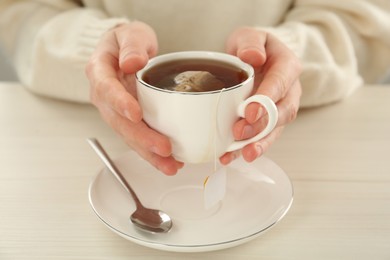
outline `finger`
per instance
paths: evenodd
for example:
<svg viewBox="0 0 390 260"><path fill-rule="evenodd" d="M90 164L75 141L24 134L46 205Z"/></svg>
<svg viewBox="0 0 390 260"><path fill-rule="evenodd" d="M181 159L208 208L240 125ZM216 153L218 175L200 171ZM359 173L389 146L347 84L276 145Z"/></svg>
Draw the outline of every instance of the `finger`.
<svg viewBox="0 0 390 260"><path fill-rule="evenodd" d="M255 67L263 65L266 59L266 52L264 47L266 39L265 34L252 28L241 28L235 31L228 40L227 45L227 52L238 57L245 62Z"/></svg>
<svg viewBox="0 0 390 260"><path fill-rule="evenodd" d="M150 57L156 56L158 46L157 42L157 38L154 32L150 27L143 23L139 22L134 22L129 24L115 30L115 34L118 42L119 48L119 65L122 71L129 74L132 74L143 68L146 64Z"/></svg>
<svg viewBox="0 0 390 260"><path fill-rule="evenodd" d="M137 145L137 148L142 148L143 150L147 150L161 156L166 157L170 156L172 152L172 149L170 141L167 137L152 129L144 122L142 121L138 123L132 123L109 108L103 108L99 108L104 120L119 134L120 134L127 144L133 146Z"/></svg>
<svg viewBox="0 0 390 260"><path fill-rule="evenodd" d="M277 103L278 113L278 121L277 126L285 125L295 120L297 116L299 108L301 95L302 93L301 85L299 80L297 80L292 86L289 90L285 97L282 99Z"/></svg>
<svg viewBox="0 0 390 260"><path fill-rule="evenodd" d="M297 80L301 72L301 65L298 59L291 50L273 36L268 33L266 45L267 60L262 70L263 72L263 78L257 91L257 94L262 94L268 96L275 102L276 102L283 98L289 90L289 89Z"/></svg>
<svg viewBox="0 0 390 260"><path fill-rule="evenodd" d="M172 156L167 157L163 157L153 153L146 151L142 150L138 150L138 154L144 159L147 161L157 169L166 175L171 176L177 174L177 173L184 165L184 163L178 161Z"/></svg>
<svg viewBox="0 0 390 260"><path fill-rule="evenodd" d="M258 121L261 117L265 115L265 109L260 104L256 103L253 102L253 103L248 104L245 110L245 118L249 124L253 124Z"/></svg>
<svg viewBox="0 0 390 260"><path fill-rule="evenodd" d="M167 137L150 128L142 121L142 122L136 124L130 123L124 127L123 132L125 140L130 138L130 141L136 142L138 146L145 150L149 151L163 157L171 156L172 152L172 149L170 141Z"/></svg>
<svg viewBox="0 0 390 260"><path fill-rule="evenodd" d="M280 127L275 128L271 133L264 138L257 142L248 145L243 148L241 153L243 157L247 162L251 162L265 153L276 139L279 137L282 132L284 128L284 126L280 126Z"/></svg>
<svg viewBox="0 0 390 260"><path fill-rule="evenodd" d="M126 90L119 80L117 72L118 68L118 46L113 32L110 31L104 35L102 40L98 45L94 53L86 66L86 73L91 85L90 98L92 103L98 106L103 103L110 105L112 109L124 117L125 117L134 122L138 122L142 120L142 111L136 99L130 94Z"/></svg>
<svg viewBox="0 0 390 260"><path fill-rule="evenodd" d="M100 57L96 58L95 64L89 73L89 77L91 80L91 102L97 106L101 104L105 104L109 106L119 114L122 116L135 123L142 121L142 110L136 99L130 94L116 77L117 74L115 70L105 56L105 54L101 54Z"/></svg>
<svg viewBox="0 0 390 260"><path fill-rule="evenodd" d="M126 141L141 157L147 161L157 169L167 175L175 175L178 171L180 169L184 166L184 163L176 160L170 153L170 145L158 145L157 142L151 142L148 138L140 142L140 139Z"/></svg>
<svg viewBox="0 0 390 260"><path fill-rule="evenodd" d="M149 140L154 138L151 137L143 141L139 142L139 138L135 143L133 139L129 142L132 147L137 151L139 155L147 161L157 169L167 175L175 175L178 171L180 169L184 166L183 162L178 161L171 155L170 144L165 144L159 145L155 142Z"/></svg>
<svg viewBox="0 0 390 260"><path fill-rule="evenodd" d="M227 165L234 160L239 157L240 157L241 153L241 151L239 150L236 151L228 152L223 155L219 158L221 164L223 165Z"/></svg>
<svg viewBox="0 0 390 260"><path fill-rule="evenodd" d="M291 86L298 80L301 72L301 66L297 57L283 44L271 35L268 35L266 44L267 60L262 69L262 81L255 94L261 94L270 97L275 103L284 98L289 91ZM252 103L247 106L245 113L245 117L249 123L253 123L265 114L264 108L260 105L255 103Z"/></svg>
<svg viewBox="0 0 390 260"><path fill-rule="evenodd" d="M287 124L295 120L299 109L300 99L302 92L301 86L299 80L297 80L290 89L284 98L280 100L277 104L278 112L278 118L276 126L282 126ZM235 140L241 140L251 138L256 135L265 128L268 121L268 116L266 115L260 118L253 123L249 122L247 119L242 119L236 122L233 128L233 133Z"/></svg>
<svg viewBox="0 0 390 260"><path fill-rule="evenodd" d="M236 122L234 126L233 127L233 135L236 141L237 140L242 140L252 138L263 130L267 124L268 120L268 116L264 116L253 124L248 123L247 119L242 119Z"/></svg>
<svg viewBox="0 0 390 260"><path fill-rule="evenodd" d="M117 133L119 133L128 145L132 148L143 158L166 175L173 175L185 165L181 162L177 161L171 154L171 146L168 138L151 129L143 122L137 124L133 124L109 108L100 108L104 120L115 129Z"/></svg>

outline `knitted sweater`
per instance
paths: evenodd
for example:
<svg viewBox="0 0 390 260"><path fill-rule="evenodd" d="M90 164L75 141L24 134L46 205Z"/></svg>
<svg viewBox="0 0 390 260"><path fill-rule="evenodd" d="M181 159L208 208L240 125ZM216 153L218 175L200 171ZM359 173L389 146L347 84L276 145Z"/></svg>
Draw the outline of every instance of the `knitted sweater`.
<svg viewBox="0 0 390 260"><path fill-rule="evenodd" d="M89 102L89 84L84 72L84 68L99 39L104 32L116 25L133 20L139 20L147 23L157 32L160 54L169 52L187 50L201 50L224 51L225 40L231 31L240 26L250 26L269 31L290 47L302 61L303 69L301 80L303 91L301 106L321 105L343 99L365 82L369 83L376 82L390 67L390 0L384 0L200 0L82 0L34 0L22 1L0 0L0 45L9 56L22 83L33 92L57 98L81 102Z"/></svg>

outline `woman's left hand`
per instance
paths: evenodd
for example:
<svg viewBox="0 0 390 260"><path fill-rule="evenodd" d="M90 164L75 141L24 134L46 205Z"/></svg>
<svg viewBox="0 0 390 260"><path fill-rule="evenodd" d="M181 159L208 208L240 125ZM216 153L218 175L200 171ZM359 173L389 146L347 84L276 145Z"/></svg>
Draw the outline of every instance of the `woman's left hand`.
<svg viewBox="0 0 390 260"><path fill-rule="evenodd" d="M291 50L274 36L266 32L248 27L243 27L234 31L227 40L226 49L227 52L238 57L245 62L253 66L256 72L255 83L255 94L260 94L268 96L274 101L277 106L279 114L277 125L271 133L259 141L250 144L246 146L240 151L228 152L220 157L220 162L225 165L229 163L241 153L246 162L251 162L264 153L278 137L285 126L295 120L299 107L301 94L302 92L299 78L301 71L301 65L299 60ZM241 140L250 138L254 136L264 128L267 121L267 115L259 104L252 103L247 106L245 113L245 117L236 122L233 128L233 134L236 140Z"/></svg>

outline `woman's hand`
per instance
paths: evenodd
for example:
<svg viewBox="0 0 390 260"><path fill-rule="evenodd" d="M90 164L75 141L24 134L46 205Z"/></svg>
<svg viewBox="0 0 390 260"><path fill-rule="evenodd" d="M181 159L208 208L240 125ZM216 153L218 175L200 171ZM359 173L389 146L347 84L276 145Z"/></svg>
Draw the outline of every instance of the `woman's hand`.
<svg viewBox="0 0 390 260"><path fill-rule="evenodd" d="M91 101L98 109L103 118L125 141L130 146L141 156L148 161L158 169L168 175L174 175L184 164L177 161L171 156L171 144L168 138L148 127L142 119L142 111L136 98L135 81L134 74L145 66L149 59L157 54L158 47L157 38L152 28L145 24L140 22L133 22L128 24L123 24L112 29L104 34L90 60L86 68L86 73L91 85L90 95Z"/></svg>
<svg viewBox="0 0 390 260"><path fill-rule="evenodd" d="M230 152L223 155L220 159L221 163L226 165L237 157L241 153L244 159L249 162L254 160L265 152L281 133L285 125L295 120L299 107L301 92L301 87L299 79L301 71L300 61L291 50L275 37L268 33L252 28L244 27L238 29L231 34L226 45L227 52L238 57L245 62L250 64L255 68L256 74L255 83L257 87L254 94L260 94L268 96L276 103L279 113L278 123L275 128L269 135L257 142L247 145L240 151ZM236 122L233 128L233 133L236 140L247 139L254 136L258 133L265 127L267 120L267 115L259 104L252 103L247 106L245 113L245 118Z"/></svg>

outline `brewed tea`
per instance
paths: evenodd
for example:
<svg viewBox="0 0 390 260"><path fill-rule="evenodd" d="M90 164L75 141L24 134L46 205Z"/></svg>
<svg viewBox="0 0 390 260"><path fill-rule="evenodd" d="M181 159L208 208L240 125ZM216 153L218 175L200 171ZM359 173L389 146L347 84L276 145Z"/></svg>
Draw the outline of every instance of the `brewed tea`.
<svg viewBox="0 0 390 260"><path fill-rule="evenodd" d="M184 92L204 92L218 90L231 87L239 84L247 79L248 77L245 71L233 65L219 61L204 59L183 59L159 64L151 68L143 74L143 79L146 83L159 88Z"/></svg>

